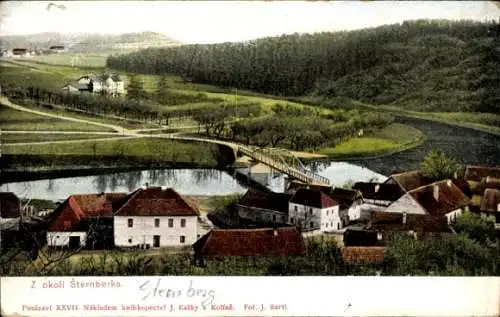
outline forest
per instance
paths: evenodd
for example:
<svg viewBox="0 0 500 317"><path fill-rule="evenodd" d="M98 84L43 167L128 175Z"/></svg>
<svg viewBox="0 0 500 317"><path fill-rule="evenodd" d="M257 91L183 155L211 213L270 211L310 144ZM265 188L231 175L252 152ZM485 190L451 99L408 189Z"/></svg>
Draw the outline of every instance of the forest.
<svg viewBox="0 0 500 317"><path fill-rule="evenodd" d="M150 48L127 54L108 56L107 67L125 71L148 74L163 74L170 73L180 75L186 80L217 85L221 87L235 87L284 96L318 96L324 98L346 98L377 105L391 105L410 110L425 111L450 111L500 113L500 107L500 27L497 21L482 22L434 20L418 20L373 28L351 31L285 35L237 43L205 44L196 44L162 48Z"/></svg>

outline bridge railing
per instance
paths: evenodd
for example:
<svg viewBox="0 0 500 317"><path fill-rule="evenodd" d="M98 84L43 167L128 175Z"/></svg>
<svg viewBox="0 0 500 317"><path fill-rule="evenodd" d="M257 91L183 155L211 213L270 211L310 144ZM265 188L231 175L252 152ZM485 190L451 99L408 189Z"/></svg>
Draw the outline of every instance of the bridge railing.
<svg viewBox="0 0 500 317"><path fill-rule="evenodd" d="M295 168L291 168L287 165L277 161L257 151L253 151L242 146L239 146L238 149L240 152L257 160L263 163L281 171L301 181L308 183L313 183L315 180L324 184L329 185L330 181L326 178L322 176L315 174L310 171L301 171Z"/></svg>

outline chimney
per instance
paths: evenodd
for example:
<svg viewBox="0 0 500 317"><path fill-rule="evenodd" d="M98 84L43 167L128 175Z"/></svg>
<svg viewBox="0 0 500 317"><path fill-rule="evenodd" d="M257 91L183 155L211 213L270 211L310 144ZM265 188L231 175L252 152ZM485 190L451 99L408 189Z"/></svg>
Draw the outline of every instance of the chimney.
<svg viewBox="0 0 500 317"><path fill-rule="evenodd" d="M377 193L379 191L380 187L380 186L378 183L375 187L375 193Z"/></svg>
<svg viewBox="0 0 500 317"><path fill-rule="evenodd" d="M447 186L450 187L452 186L452 180L449 180L448 178L447 182Z"/></svg>
<svg viewBox="0 0 500 317"><path fill-rule="evenodd" d="M433 196L436 201L439 201L439 187L438 185L434 185L433 188Z"/></svg>
<svg viewBox="0 0 500 317"><path fill-rule="evenodd" d="M407 211L403 212L402 223L405 224L407 223L407 212L405 212Z"/></svg>

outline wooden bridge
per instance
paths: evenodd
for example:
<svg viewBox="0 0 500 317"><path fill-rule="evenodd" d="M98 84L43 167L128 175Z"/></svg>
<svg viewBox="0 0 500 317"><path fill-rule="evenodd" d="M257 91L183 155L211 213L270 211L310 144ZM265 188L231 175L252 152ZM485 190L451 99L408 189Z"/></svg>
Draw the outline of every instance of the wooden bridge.
<svg viewBox="0 0 500 317"><path fill-rule="evenodd" d="M247 146L235 143L213 139L210 139L169 134L171 135L158 135L163 137L168 136L169 138L190 141L194 141L218 144L227 146L231 148L235 151L235 158L240 153L249 157L289 176L290 177L310 185L317 185L330 186L330 182L327 178L314 173L306 168L299 159L290 152L282 149L272 148L262 148L251 146Z"/></svg>

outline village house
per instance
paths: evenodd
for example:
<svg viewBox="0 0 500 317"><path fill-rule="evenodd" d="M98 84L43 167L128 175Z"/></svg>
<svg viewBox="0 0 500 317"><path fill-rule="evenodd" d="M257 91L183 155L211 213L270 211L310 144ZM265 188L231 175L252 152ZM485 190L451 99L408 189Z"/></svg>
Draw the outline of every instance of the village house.
<svg viewBox="0 0 500 317"><path fill-rule="evenodd" d="M481 182L484 178L488 177L500 179L500 167L479 166L473 165L468 165L466 167L464 176L465 180L473 182Z"/></svg>
<svg viewBox="0 0 500 317"><path fill-rule="evenodd" d="M341 222L340 229L346 226L349 222L353 220L360 219L362 216L361 206L362 206L364 202L361 194L358 190L352 189L348 189L337 187L333 187L335 188L323 189L326 194L335 200L339 205L339 215Z"/></svg>
<svg viewBox="0 0 500 317"><path fill-rule="evenodd" d="M288 223L288 207L289 201L292 195L283 193L266 192L254 189L249 189L241 199L237 203L235 206L237 210L239 217L257 223L278 224L282 225Z"/></svg>
<svg viewBox="0 0 500 317"><path fill-rule="evenodd" d="M19 198L13 193L9 192L0 192L0 249L7 248L11 246L15 241L17 233L20 229L21 215L21 202Z"/></svg>
<svg viewBox="0 0 500 317"><path fill-rule="evenodd" d="M342 226L342 221L339 212L339 204L332 198L321 190L315 189L299 188L289 201L288 222L300 228L305 231L314 231L319 230L322 232L340 230Z"/></svg>
<svg viewBox="0 0 500 317"><path fill-rule="evenodd" d="M357 182L353 185L353 189L357 190L361 192L364 203L373 205L386 207L388 206L401 197L404 193L400 186L396 184L386 183Z"/></svg>
<svg viewBox="0 0 500 317"><path fill-rule="evenodd" d="M173 246L188 246L193 244L197 238L199 210L193 206L172 188L160 187L143 187L132 193L127 201L122 207L118 209L113 218L114 228L114 237L115 245L119 247L130 247L155 248Z"/></svg>
<svg viewBox="0 0 500 317"><path fill-rule="evenodd" d="M401 197L405 193L420 187L433 183L432 179L423 175L420 171L406 171L408 172L395 173L390 176L383 184L391 184L398 185L400 188Z"/></svg>
<svg viewBox="0 0 500 317"><path fill-rule="evenodd" d="M25 57L30 55L30 54L27 48L14 48L12 51L12 56L15 57Z"/></svg>
<svg viewBox="0 0 500 317"><path fill-rule="evenodd" d="M387 246L391 236L394 232L404 232L412 235L417 238L446 234L453 234L454 232L447 221L446 217L426 214L394 213L379 212L373 212L370 220L366 224L359 226L348 227L344 233L344 246Z"/></svg>
<svg viewBox="0 0 500 317"><path fill-rule="evenodd" d="M76 82L65 85L63 89L69 92L80 92L87 91L93 93L103 93L115 96L121 95L125 94L124 82L123 82L118 74L105 74L101 75L86 75L82 76L76 80Z"/></svg>
<svg viewBox="0 0 500 317"><path fill-rule="evenodd" d="M427 214L439 216L445 216L449 222L455 221L464 211L469 210L470 199L450 180L444 180L427 185L411 190L404 195L388 207L385 212L401 213L405 212L415 214Z"/></svg>
<svg viewBox="0 0 500 317"><path fill-rule="evenodd" d="M195 263L203 265L204 259L216 259L220 257L235 256L247 257L249 256L270 257L293 256L301 256L305 254L305 247L304 240L300 232L294 227L283 227L279 228L247 229L214 229L203 236L193 244Z"/></svg>
<svg viewBox="0 0 500 317"><path fill-rule="evenodd" d="M49 47L50 52L55 54L62 53L66 51L66 49L64 45L54 45Z"/></svg>
<svg viewBox="0 0 500 317"><path fill-rule="evenodd" d="M113 246L113 215L116 210L124 204L127 197L127 193L101 193L99 194L75 195L69 196L63 203L58 206L51 216L52 220L47 231L47 244L51 247L68 247L74 249L81 248L98 249L109 248Z"/></svg>
<svg viewBox="0 0 500 317"><path fill-rule="evenodd" d="M484 191L484 195L481 197L480 214L481 216L489 219L497 223L497 217L500 212L500 189L495 189L489 188Z"/></svg>

